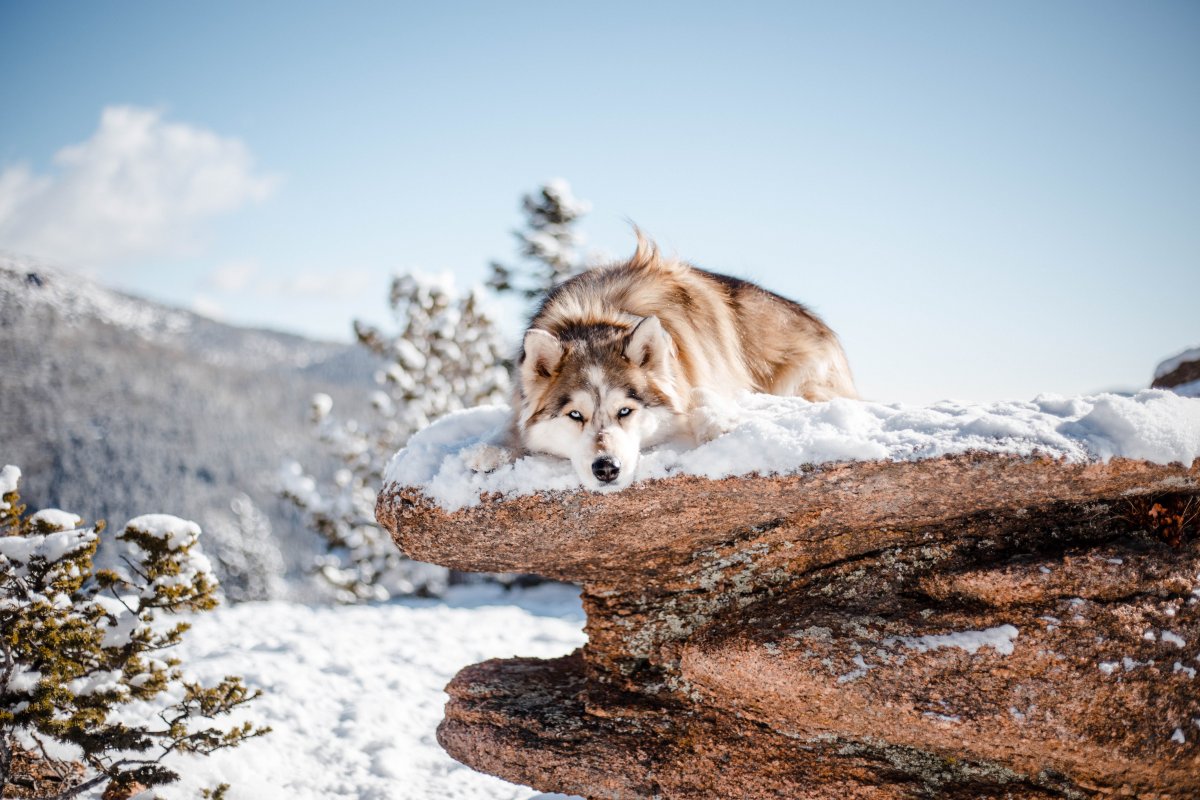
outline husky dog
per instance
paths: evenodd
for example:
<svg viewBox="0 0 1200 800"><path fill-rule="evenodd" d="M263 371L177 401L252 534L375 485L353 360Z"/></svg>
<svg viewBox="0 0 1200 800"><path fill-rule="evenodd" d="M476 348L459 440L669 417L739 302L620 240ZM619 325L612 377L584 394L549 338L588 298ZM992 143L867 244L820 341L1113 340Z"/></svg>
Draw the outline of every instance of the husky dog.
<svg viewBox="0 0 1200 800"><path fill-rule="evenodd" d="M814 401L856 396L847 360L836 336L820 319L800 305L743 280L708 272L660 255L658 248L638 231L637 251L629 261L584 272L553 288L531 320L517 364L512 438L521 449L569 458L584 486L623 488L632 481L641 449L672 440L703 441L721 432L712 430L711 398L732 397L744 390L802 397Z"/></svg>

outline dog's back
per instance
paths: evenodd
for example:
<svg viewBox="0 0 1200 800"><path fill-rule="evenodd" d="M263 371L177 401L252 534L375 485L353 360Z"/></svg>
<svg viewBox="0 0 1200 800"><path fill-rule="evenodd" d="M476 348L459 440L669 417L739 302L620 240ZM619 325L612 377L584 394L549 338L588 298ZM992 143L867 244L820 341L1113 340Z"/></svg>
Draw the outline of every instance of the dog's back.
<svg viewBox="0 0 1200 800"><path fill-rule="evenodd" d="M746 281L713 273L661 257L656 247L639 234L637 252L628 262L583 273L559 285L548 296L530 323L530 328L543 330L563 339L593 327L610 327L629 333L644 318L657 317L672 342L679 367L677 397L687 398L693 389L702 388L729 395L744 390L798 396L814 401L856 396L847 361L835 334L807 308Z"/></svg>

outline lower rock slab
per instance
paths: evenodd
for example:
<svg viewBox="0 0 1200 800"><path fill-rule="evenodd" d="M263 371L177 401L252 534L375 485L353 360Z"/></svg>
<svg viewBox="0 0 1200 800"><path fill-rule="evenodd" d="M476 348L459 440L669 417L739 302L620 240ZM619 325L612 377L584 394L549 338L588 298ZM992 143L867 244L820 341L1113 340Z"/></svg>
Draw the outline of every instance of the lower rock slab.
<svg viewBox="0 0 1200 800"><path fill-rule="evenodd" d="M708 800L715 798L788 798L792 800L897 800L901 798L1043 798L1088 796L1092 793L1053 774L1021 775L997 764L966 761L868 738L852 739L826 735L807 739L784 734L755 721L672 699L663 700L619 694L589 685L582 656L578 653L554 660L526 659L492 660L463 669L447 688L450 698L437 738L450 755L475 769L539 789L613 800L651 799Z"/></svg>

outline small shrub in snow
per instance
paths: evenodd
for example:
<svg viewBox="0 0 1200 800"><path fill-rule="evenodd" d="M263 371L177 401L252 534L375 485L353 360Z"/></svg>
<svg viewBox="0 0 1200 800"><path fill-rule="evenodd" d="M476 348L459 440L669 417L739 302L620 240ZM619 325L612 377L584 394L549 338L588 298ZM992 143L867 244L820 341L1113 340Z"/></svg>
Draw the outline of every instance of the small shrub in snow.
<svg viewBox="0 0 1200 800"><path fill-rule="evenodd" d="M17 492L20 471L7 465L0 476L0 795L13 778L14 752L35 748L62 777L62 786L47 797L69 798L106 782L114 795L137 785L151 787L175 781L178 776L158 762L171 751L207 754L267 732L249 723L224 729L196 724L227 714L258 696L234 676L210 687L187 681L167 651L179 642L189 625L164 619L181 612L215 608L217 583L198 545L199 526L169 515L147 515L131 520L118 538L128 549L121 570L94 570L93 560L103 523L87 528L76 514L47 509L26 517ZM121 708L134 702L158 705L158 725L127 725L121 721ZM82 779L67 766L72 759L84 765Z"/></svg>

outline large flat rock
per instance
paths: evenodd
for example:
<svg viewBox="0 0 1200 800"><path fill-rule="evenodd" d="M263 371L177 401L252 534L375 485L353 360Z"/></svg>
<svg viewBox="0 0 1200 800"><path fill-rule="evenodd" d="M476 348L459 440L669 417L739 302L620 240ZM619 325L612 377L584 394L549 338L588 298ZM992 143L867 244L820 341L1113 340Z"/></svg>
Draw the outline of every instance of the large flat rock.
<svg viewBox="0 0 1200 800"><path fill-rule="evenodd" d="M775 798L793 800L894 800L931 797L967 800L1068 797L1073 785L1053 773L1025 778L997 764L938 756L911 748L890 745L882 741L844 740L832 735L801 737L779 733L734 714L663 700L592 690L580 655L553 660L523 659L494 660L463 669L447 688L451 698L437 739L453 757L478 769L545 791L567 792L607 800L666 798L713 800L717 798Z"/></svg>
<svg viewBox="0 0 1200 800"><path fill-rule="evenodd" d="M939 755L1003 764L1024 775L1063 774L1083 787L1111 787L1139 797L1200 797L1200 616L1200 606L1190 600L1200 593L1200 541L1179 549L1122 541L1108 546L908 582L894 581L890 597L866 591L829 596L802 594L772 598L710 627L684 645L680 668L683 677L712 705L733 710L781 732L803 737L831 735L848 740L877 739Z"/></svg>
<svg viewBox="0 0 1200 800"><path fill-rule="evenodd" d="M409 557L468 571L524 571L564 580L656 584L699 566L695 553L770 531L773 538L808 545L796 555L807 560L836 559L842 556L840 544L859 534L877 534L882 541L891 530L952 526L958 520L994 511L1037 510L1056 505L1076 505L1163 492L1196 491L1200 466L1160 465L1118 458L1105 463L1075 464L1019 456L970 454L907 462L852 462L785 476L750 476L712 480L688 475L636 484L618 493L569 492L486 498L477 506L446 513L417 489L390 485L380 495L376 517Z"/></svg>
<svg viewBox="0 0 1200 800"><path fill-rule="evenodd" d="M408 555L461 569L533 572L582 583L589 643L572 657L551 661L512 659L467 667L453 682L439 741L458 759L478 769L542 789L600 798L853 798L1200 797L1200 463L1165 465L1119 459L1090 465L1004 455L958 455L920 461L847 463L786 476L715 479L680 477L648 482L615 494L575 492L483 499L479 505L448 514L415 490L392 485L381 496L377 515Z"/></svg>

